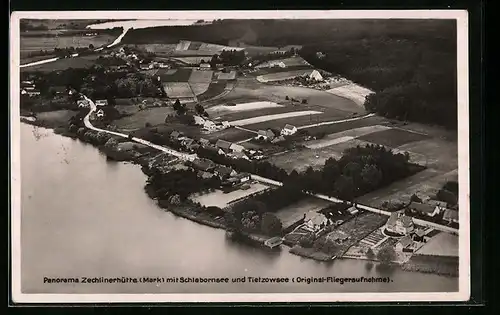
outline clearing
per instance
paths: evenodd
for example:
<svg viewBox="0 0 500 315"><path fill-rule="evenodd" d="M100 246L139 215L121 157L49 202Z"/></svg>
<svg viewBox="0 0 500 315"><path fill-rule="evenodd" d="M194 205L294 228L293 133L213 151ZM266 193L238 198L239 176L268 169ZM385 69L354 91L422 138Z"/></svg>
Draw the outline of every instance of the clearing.
<svg viewBox="0 0 500 315"><path fill-rule="evenodd" d="M454 256L458 257L459 249L459 245L458 236L449 233L441 232L433 237L424 245L420 249L416 251L416 254L424 255L443 256Z"/></svg>
<svg viewBox="0 0 500 315"><path fill-rule="evenodd" d="M169 98L186 98L193 97L195 96L190 86L187 82L167 82L162 84L165 92Z"/></svg>
<svg viewBox="0 0 500 315"><path fill-rule="evenodd" d="M314 69L304 69L302 70L287 71L281 72L273 73L262 75L260 75L256 77L257 81L264 83L268 82L285 80L287 79L291 79L299 76L308 75L314 71Z"/></svg>
<svg viewBox="0 0 500 315"><path fill-rule="evenodd" d="M180 68L175 71L176 72L169 71L167 71L171 69L159 69L156 73L157 76L160 76L162 82L188 82L188 81L191 76L192 69L188 68Z"/></svg>
<svg viewBox="0 0 500 315"><path fill-rule="evenodd" d="M266 108L273 108L282 107L284 106L273 102L265 101L255 102L243 103L237 104L233 106L225 105L218 105L210 108L206 111L212 115L219 115L226 112L238 112L254 110Z"/></svg>
<svg viewBox="0 0 500 315"><path fill-rule="evenodd" d="M206 92L207 92L208 89L210 85L210 83L189 83L194 94L196 95L200 95Z"/></svg>
<svg viewBox="0 0 500 315"><path fill-rule="evenodd" d="M86 68L90 67L95 64L95 60L100 56L96 55L90 55L88 56L83 56L68 58L64 58L56 60L56 61L43 64L26 67L20 69L21 72L29 72L36 71L45 72L49 72L61 70L65 70L69 68Z"/></svg>
<svg viewBox="0 0 500 315"><path fill-rule="evenodd" d="M336 133L331 134L324 137L323 139L319 140L305 142L305 147L312 149L316 149L325 147L344 142L352 140L358 137L376 132L386 130L391 128L386 126L380 125L375 125L373 126L369 126L356 128Z"/></svg>
<svg viewBox="0 0 500 315"><path fill-rule="evenodd" d="M114 36L101 34L103 35L89 36L35 36L20 36L20 48L21 56L26 57L29 53L39 52L42 50L46 50L50 51L56 48L62 49L72 47L78 48L87 47L91 44L96 48L113 42L116 37Z"/></svg>
<svg viewBox="0 0 500 315"><path fill-rule="evenodd" d="M353 101L359 106L363 106L365 102L366 96L375 92L368 89L353 83L348 83L350 84L342 85L325 91L331 93L338 96L344 97Z"/></svg>
<svg viewBox="0 0 500 315"><path fill-rule="evenodd" d="M212 192L205 194L200 195L196 193L189 198L195 202L198 202L202 205L207 207L210 206L214 206L218 207L222 209L228 206L232 202L240 199L250 195L254 193L262 191L268 189L269 187L260 183L251 183L249 189L245 190L238 189L229 193L225 193L220 190L216 190Z"/></svg>
<svg viewBox="0 0 500 315"><path fill-rule="evenodd" d="M278 65L283 64L287 67L299 66L304 65L309 65L309 63L302 58L298 56L297 57L293 57L281 59L271 60L258 65L255 67L256 69L263 68L273 67Z"/></svg>
<svg viewBox="0 0 500 315"><path fill-rule="evenodd" d="M122 129L131 130L140 128L144 128L146 123L149 123L154 126L165 122L165 117L174 113L173 107L156 107L154 108L147 108L143 110L137 110L133 115L124 117L114 121L113 124ZM138 108L135 106L121 106L124 107L133 107Z"/></svg>
<svg viewBox="0 0 500 315"><path fill-rule="evenodd" d="M210 83L212 80L213 75L213 71L211 70L201 70L193 69L188 79L189 84L190 83Z"/></svg>
<svg viewBox="0 0 500 315"><path fill-rule="evenodd" d="M250 118L233 121L232 120L231 125L242 126L264 122L280 119L295 117L301 116L321 114L323 113L319 111L296 111L294 112L293 112L278 114L261 116Z"/></svg>

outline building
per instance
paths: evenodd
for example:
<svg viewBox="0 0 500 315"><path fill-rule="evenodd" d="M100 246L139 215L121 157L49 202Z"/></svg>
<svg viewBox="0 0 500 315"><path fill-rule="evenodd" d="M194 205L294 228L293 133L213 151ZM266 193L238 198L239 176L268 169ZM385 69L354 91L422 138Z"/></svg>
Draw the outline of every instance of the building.
<svg viewBox="0 0 500 315"><path fill-rule="evenodd" d="M287 123L281 131L281 135L286 136L292 135L296 133L297 131L297 127L294 126Z"/></svg>
<svg viewBox="0 0 500 315"><path fill-rule="evenodd" d="M209 145L205 147L205 149L213 153L221 155L225 155L225 152L223 150L212 145Z"/></svg>
<svg viewBox="0 0 500 315"><path fill-rule="evenodd" d="M307 77L309 80L322 81L324 80L321 74L317 70L313 70L310 74L307 75Z"/></svg>
<svg viewBox="0 0 500 315"><path fill-rule="evenodd" d="M359 211L355 206L353 206L351 207L346 210L349 214L354 215L355 215L360 212Z"/></svg>
<svg viewBox="0 0 500 315"><path fill-rule="evenodd" d="M38 90L33 88L26 88L21 90L21 95L28 95L30 97L37 96L41 94L42 93Z"/></svg>
<svg viewBox="0 0 500 315"><path fill-rule="evenodd" d="M305 214L304 215L304 227L309 230L315 233L320 231L322 229L328 224L328 220L325 215L322 214L314 211L311 211Z"/></svg>
<svg viewBox="0 0 500 315"><path fill-rule="evenodd" d="M445 222L446 220L448 224L455 223L459 224L459 215L457 210L447 209L444 212L443 217L443 219Z"/></svg>
<svg viewBox="0 0 500 315"><path fill-rule="evenodd" d="M401 238L395 246L396 251L401 252L413 252L413 242L410 236L406 236L402 238Z"/></svg>
<svg viewBox="0 0 500 315"><path fill-rule="evenodd" d="M386 224L386 230L391 233L399 235L408 235L413 232L414 228L414 224L412 218L404 214L404 211L396 211L391 214Z"/></svg>
<svg viewBox="0 0 500 315"><path fill-rule="evenodd" d="M200 145L203 147L209 146L211 144L209 140L204 138L200 138L199 141Z"/></svg>
<svg viewBox="0 0 500 315"><path fill-rule="evenodd" d="M77 104L78 108L88 108L90 107L90 103L86 100L77 100Z"/></svg>
<svg viewBox="0 0 500 315"><path fill-rule="evenodd" d="M222 165L217 165L214 170L214 174L218 176L218 177L222 179L226 179L237 174L231 167L227 167Z"/></svg>
<svg viewBox="0 0 500 315"><path fill-rule="evenodd" d="M106 106L108 105L108 101L106 100L97 100L95 103L96 106Z"/></svg>
<svg viewBox="0 0 500 315"><path fill-rule="evenodd" d="M100 109L96 112L96 116L99 118L101 118L105 116L105 114L103 110L101 109Z"/></svg>
<svg viewBox="0 0 500 315"><path fill-rule="evenodd" d="M181 133L178 131L174 130L170 135L170 138L173 140L178 140L182 137L182 133Z"/></svg>
<svg viewBox="0 0 500 315"><path fill-rule="evenodd" d="M196 125L201 125L202 127L205 123L205 119L202 117L198 115L193 115L194 120Z"/></svg>
<svg viewBox="0 0 500 315"><path fill-rule="evenodd" d="M413 235L413 240L419 242L424 242L425 240L425 236L426 234L424 230L422 229L417 229Z"/></svg>
<svg viewBox="0 0 500 315"><path fill-rule="evenodd" d="M408 208L412 213L416 213L421 215L425 215L429 217L433 217L437 215L441 212L441 208L438 206L434 206L426 204L424 204L416 202L411 202Z"/></svg>
<svg viewBox="0 0 500 315"><path fill-rule="evenodd" d="M245 149L246 148L241 145L235 143L231 143L230 148L231 151L234 152L243 152Z"/></svg>
<svg viewBox="0 0 500 315"><path fill-rule="evenodd" d="M217 126L216 125L213 121L209 120L205 120L205 121L202 128L208 131L215 131L217 130Z"/></svg>
<svg viewBox="0 0 500 315"><path fill-rule="evenodd" d="M224 151L226 154L231 152L230 146L231 148L232 143L221 139L220 139L216 142L215 146L220 149Z"/></svg>
<svg viewBox="0 0 500 315"><path fill-rule="evenodd" d="M241 173L237 174L233 177L236 178L238 181L239 179L239 182L243 183L249 181L251 179L251 175L247 173Z"/></svg>
<svg viewBox="0 0 500 315"><path fill-rule="evenodd" d="M215 169L216 165L214 162L208 159L197 159L190 163L192 167L198 170L205 172L209 172Z"/></svg>
<svg viewBox="0 0 500 315"><path fill-rule="evenodd" d="M235 159L243 159L250 160L248 156L245 153L241 152L236 152L238 151L231 153L231 157Z"/></svg>
<svg viewBox="0 0 500 315"><path fill-rule="evenodd" d="M282 142L287 140L283 137L285 136L279 135L281 136L276 137L273 139L272 139L271 143L277 143Z"/></svg>
<svg viewBox="0 0 500 315"><path fill-rule="evenodd" d="M271 130L259 130L257 135L254 139L266 141L270 141L274 139L275 135Z"/></svg>

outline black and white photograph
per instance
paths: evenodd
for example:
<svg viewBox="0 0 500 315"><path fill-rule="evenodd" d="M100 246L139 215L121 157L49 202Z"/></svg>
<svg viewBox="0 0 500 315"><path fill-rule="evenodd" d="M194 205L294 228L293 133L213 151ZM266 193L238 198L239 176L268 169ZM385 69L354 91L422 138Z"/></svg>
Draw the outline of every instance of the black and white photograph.
<svg viewBox="0 0 500 315"><path fill-rule="evenodd" d="M459 10L321 11L273 11L18 11L11 14L10 65L12 301L30 303L141 302L282 302L467 301L470 294L469 196L468 12Z"/></svg>

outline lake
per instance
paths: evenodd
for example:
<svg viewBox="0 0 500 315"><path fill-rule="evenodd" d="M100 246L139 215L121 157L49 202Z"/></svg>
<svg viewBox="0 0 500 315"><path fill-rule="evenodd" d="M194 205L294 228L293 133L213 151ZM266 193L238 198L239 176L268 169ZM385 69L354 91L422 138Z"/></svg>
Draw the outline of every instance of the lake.
<svg viewBox="0 0 500 315"><path fill-rule="evenodd" d="M162 210L144 192L146 177L138 166L126 163L110 162L95 148L88 144L55 134L50 130L21 124L21 177L22 181L21 212L21 284L23 293L255 293L330 292L391 292L458 291L458 279L430 274L406 272L399 269L383 272L374 267L368 270L364 261L342 259L329 263L317 262L290 254L287 247L275 252L238 243L227 239L224 231L200 225ZM184 277L352 277L391 276L392 283L312 283L264 284L260 283L198 284L165 283L157 284L138 283L106 284L42 283L45 277Z"/></svg>

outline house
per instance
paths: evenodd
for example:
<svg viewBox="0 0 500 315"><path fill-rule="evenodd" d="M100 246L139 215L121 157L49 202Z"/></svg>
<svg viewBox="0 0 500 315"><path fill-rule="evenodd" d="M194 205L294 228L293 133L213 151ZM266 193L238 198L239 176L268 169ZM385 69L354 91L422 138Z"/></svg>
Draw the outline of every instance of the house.
<svg viewBox="0 0 500 315"><path fill-rule="evenodd" d="M215 176L213 175L215 174L213 174L209 172L201 171L202 170L198 171L197 176L200 178L205 179L209 179Z"/></svg>
<svg viewBox="0 0 500 315"><path fill-rule="evenodd" d="M90 103L86 100L78 100L77 103L78 108L86 108L90 107Z"/></svg>
<svg viewBox="0 0 500 315"><path fill-rule="evenodd" d="M205 121L202 128L208 131L215 131L217 130L217 126L216 125L213 121L207 120L205 120Z"/></svg>
<svg viewBox="0 0 500 315"><path fill-rule="evenodd" d="M225 152L221 149L211 145L209 145L205 147L205 149L213 153L221 155L225 155Z"/></svg>
<svg viewBox="0 0 500 315"><path fill-rule="evenodd" d="M147 70L152 69L152 65L146 64L141 64L140 66L140 70Z"/></svg>
<svg viewBox="0 0 500 315"><path fill-rule="evenodd" d="M415 230L415 233L413 235L413 240L419 242L424 242L425 240L425 236L426 234L424 230L419 228L420 229Z"/></svg>
<svg viewBox="0 0 500 315"><path fill-rule="evenodd" d="M202 117L198 115L193 115L194 121L195 121L195 125L199 125L203 126L205 123L205 119Z"/></svg>
<svg viewBox="0 0 500 315"><path fill-rule="evenodd" d="M411 202L409 206L407 207L409 208L411 212L416 213L430 217L433 217L441 212L441 208L438 206L431 206L433 205L424 204L416 202Z"/></svg>
<svg viewBox="0 0 500 315"><path fill-rule="evenodd" d="M108 105L108 101L106 100L97 100L95 103L96 106L106 106Z"/></svg>
<svg viewBox="0 0 500 315"><path fill-rule="evenodd" d="M25 88L27 89L22 89L21 92L22 95L28 95L29 97L36 96L40 95L41 94L40 91L33 88L34 89Z"/></svg>
<svg viewBox="0 0 500 315"><path fill-rule="evenodd" d="M162 62L159 62L158 64L159 68L169 68L169 65Z"/></svg>
<svg viewBox="0 0 500 315"><path fill-rule="evenodd" d="M292 135L296 133L297 131L297 127L294 126L287 123L281 131L281 135L286 136Z"/></svg>
<svg viewBox="0 0 500 315"><path fill-rule="evenodd" d="M104 116L104 111L101 109L100 109L96 112L96 116L99 118L105 117Z"/></svg>
<svg viewBox="0 0 500 315"><path fill-rule="evenodd" d="M275 136L275 134L270 130L259 130L257 136L254 138L258 140L263 140L265 141L269 140L273 140Z"/></svg>
<svg viewBox="0 0 500 315"><path fill-rule="evenodd" d="M246 148L241 145L235 143L231 143L230 147L228 148L233 152L243 152L245 149Z"/></svg>
<svg viewBox="0 0 500 315"><path fill-rule="evenodd" d="M188 150L193 151L199 148L201 146L193 139L187 138L185 139L184 139L182 143L184 147Z"/></svg>
<svg viewBox="0 0 500 315"><path fill-rule="evenodd" d="M395 246L396 251L401 252L413 252L413 242L410 236L406 236L402 238L401 238Z"/></svg>
<svg viewBox="0 0 500 315"><path fill-rule="evenodd" d="M224 153L230 153L231 151L230 146L231 148L232 143L221 139L220 139L216 142L215 146L220 149L224 151Z"/></svg>
<svg viewBox="0 0 500 315"><path fill-rule="evenodd" d="M224 179L237 174L232 168L221 165L219 165L215 167L214 172L219 178Z"/></svg>
<svg viewBox="0 0 500 315"><path fill-rule="evenodd" d="M349 214L354 215L355 215L360 212L359 211L355 206L353 206L351 207L346 210Z"/></svg>
<svg viewBox="0 0 500 315"><path fill-rule="evenodd" d="M274 132L269 129L266 132L267 139L272 140L276 137L275 136Z"/></svg>
<svg viewBox="0 0 500 315"><path fill-rule="evenodd" d="M327 239L336 243L341 244L348 240L349 239L349 235L348 235L343 231L337 230L335 230L333 231L327 235Z"/></svg>
<svg viewBox="0 0 500 315"><path fill-rule="evenodd" d="M20 88L29 87L34 87L34 81L24 80L26 81L22 81L20 85L22 87Z"/></svg>
<svg viewBox="0 0 500 315"><path fill-rule="evenodd" d="M304 214L304 228L305 228L313 232L318 232L322 229L328 224L328 220L325 215L322 214L314 211L309 211L308 213Z"/></svg>
<svg viewBox="0 0 500 315"><path fill-rule="evenodd" d="M310 74L306 75L308 74L305 75L309 80L322 81L324 80L321 74L317 70L313 70Z"/></svg>
<svg viewBox="0 0 500 315"><path fill-rule="evenodd" d="M201 70L209 70L211 69L211 65L208 63L200 63L199 68Z"/></svg>
<svg viewBox="0 0 500 315"><path fill-rule="evenodd" d="M233 152L231 155L232 158L235 159L243 159L250 160L248 156L245 153L241 152Z"/></svg>
<svg viewBox="0 0 500 315"><path fill-rule="evenodd" d="M443 220L447 221L449 223L447 224L455 223L459 224L459 215L457 210L447 209L444 212L443 216Z"/></svg>
<svg viewBox="0 0 500 315"><path fill-rule="evenodd" d="M200 145L204 147L209 146L211 144L209 140L204 138L200 138L199 141Z"/></svg>
<svg viewBox="0 0 500 315"><path fill-rule="evenodd" d="M208 159L195 159L191 164L192 167L198 170L205 172L209 172L213 170L216 166L216 164L212 161Z"/></svg>
<svg viewBox="0 0 500 315"><path fill-rule="evenodd" d="M391 214L386 224L386 230L391 233L399 235L407 235L414 231L414 224L412 218L404 214L404 211L396 211Z"/></svg>

